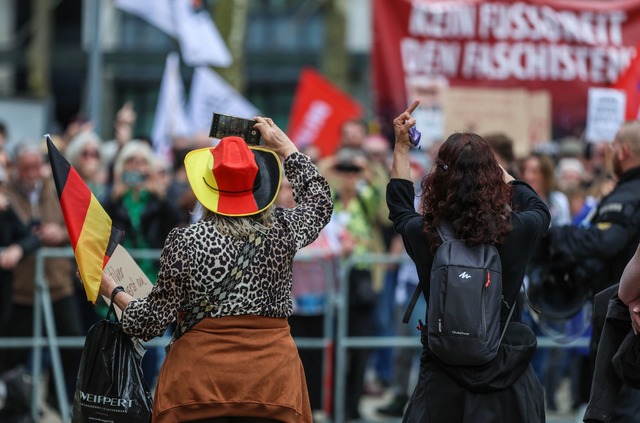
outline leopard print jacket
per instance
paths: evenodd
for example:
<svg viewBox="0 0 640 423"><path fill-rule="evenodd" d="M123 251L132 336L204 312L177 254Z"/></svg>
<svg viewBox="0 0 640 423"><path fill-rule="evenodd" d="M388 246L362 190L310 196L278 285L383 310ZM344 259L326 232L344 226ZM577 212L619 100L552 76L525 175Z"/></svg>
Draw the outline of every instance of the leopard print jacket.
<svg viewBox="0 0 640 423"><path fill-rule="evenodd" d="M250 314L271 317L286 317L292 314L291 286L292 282L292 261L297 251L315 240L330 219L333 209L329 186L308 157L300 153L293 153L284 160L284 171L292 186L297 207L290 209L276 208L271 217L274 221L267 232L262 235L262 242L240 281L232 286L231 290L208 316L216 317ZM186 227L174 228L168 235L160 257L160 267L157 282L148 296L130 302L123 313L122 322L124 333L146 340L162 335L168 326L177 319L178 313L189 310L212 291L235 266L240 247L237 240L218 232L212 221L202 220Z"/></svg>

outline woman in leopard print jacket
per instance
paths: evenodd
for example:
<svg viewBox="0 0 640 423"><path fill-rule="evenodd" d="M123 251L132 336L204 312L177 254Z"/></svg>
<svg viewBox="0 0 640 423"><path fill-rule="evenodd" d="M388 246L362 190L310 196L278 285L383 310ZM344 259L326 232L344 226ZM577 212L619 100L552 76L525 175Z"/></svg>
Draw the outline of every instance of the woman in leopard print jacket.
<svg viewBox="0 0 640 423"><path fill-rule="evenodd" d="M304 372L287 321L292 312L292 261L297 251L313 241L330 219L333 207L328 184L308 157L300 153L288 137L268 118L256 117L255 129L260 131L265 146L249 146L239 137L224 137L216 147L194 150L184 159L190 184L203 209L202 219L186 228L174 228L167 237L161 256L161 266L155 286L147 297L136 299L120 289L111 277L103 275L100 293L111 298L123 312L122 325L127 334L146 340L162 335L171 322L178 321L176 335L160 372L154 398L153 422L217 421L268 422L312 422ZM281 182L281 166L279 156L283 157L284 171L294 190L296 208L286 209L272 206Z"/></svg>

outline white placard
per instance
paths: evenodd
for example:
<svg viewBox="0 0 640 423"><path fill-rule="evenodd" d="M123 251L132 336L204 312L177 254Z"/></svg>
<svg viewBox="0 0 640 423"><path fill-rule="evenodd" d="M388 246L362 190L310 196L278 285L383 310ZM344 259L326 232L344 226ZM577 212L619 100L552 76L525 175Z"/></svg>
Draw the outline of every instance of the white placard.
<svg viewBox="0 0 640 423"><path fill-rule="evenodd" d="M147 296L153 287L152 283L128 252L122 245L118 245L112 255L104 269L105 272L113 278L117 285L122 286L128 294L136 298L141 298ZM115 305L116 314L119 320L123 312ZM108 306L111 302L109 298L102 296Z"/></svg>
<svg viewBox="0 0 640 423"><path fill-rule="evenodd" d="M588 95L588 102L587 117L585 139L589 142L612 142L618 130L625 120L626 97L624 92L619 90L606 88L589 88Z"/></svg>

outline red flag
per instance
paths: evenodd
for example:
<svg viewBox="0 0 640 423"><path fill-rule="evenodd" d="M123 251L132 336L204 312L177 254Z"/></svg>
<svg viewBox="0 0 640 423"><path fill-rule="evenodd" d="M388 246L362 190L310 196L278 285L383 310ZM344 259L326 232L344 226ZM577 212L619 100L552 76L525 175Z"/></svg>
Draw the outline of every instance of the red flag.
<svg viewBox="0 0 640 423"><path fill-rule="evenodd" d="M626 95L626 105L625 120L631 120L638 119L639 115L640 101L640 42L636 47L636 56L631 61L630 65L625 71L621 73L619 79L613 84L613 88L624 91Z"/></svg>
<svg viewBox="0 0 640 423"><path fill-rule="evenodd" d="M299 81L292 108L287 132L298 147L302 147L313 144L319 149L321 156L330 155L336 150L340 136L340 128L343 123L351 119L359 118L362 114L361 106L347 94L343 92L310 67L302 71Z"/></svg>
<svg viewBox="0 0 640 423"><path fill-rule="evenodd" d="M98 295L103 269L121 238L124 232L112 227L112 221L80 176L54 145L50 137L46 135L47 147L55 185L57 190L62 211L82 281L87 295L87 299L95 303Z"/></svg>

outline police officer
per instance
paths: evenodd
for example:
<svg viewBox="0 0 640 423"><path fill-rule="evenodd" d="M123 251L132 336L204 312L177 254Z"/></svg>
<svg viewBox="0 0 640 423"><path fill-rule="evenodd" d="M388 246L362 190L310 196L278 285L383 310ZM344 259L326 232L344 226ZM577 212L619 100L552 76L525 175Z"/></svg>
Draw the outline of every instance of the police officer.
<svg viewBox="0 0 640 423"><path fill-rule="evenodd" d="M562 226L549 229L554 264L561 263L575 266L577 283L588 284L592 292L599 292L594 299L593 333L591 341L591 356L594 367L590 400L585 416L585 422L611 422L636 421L640 413L640 391L623 386L611 367L611 359L622 339L631 327L627 309L617 297L617 285L625 266L636 250L640 239L640 120L625 122L619 130L611 146L611 158L613 171L618 181L614 190L602 199L588 227ZM626 316L627 323L612 325L605 317L612 304L617 308L621 303L623 308L619 316Z"/></svg>

